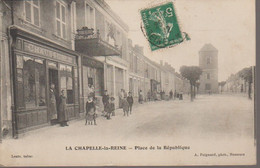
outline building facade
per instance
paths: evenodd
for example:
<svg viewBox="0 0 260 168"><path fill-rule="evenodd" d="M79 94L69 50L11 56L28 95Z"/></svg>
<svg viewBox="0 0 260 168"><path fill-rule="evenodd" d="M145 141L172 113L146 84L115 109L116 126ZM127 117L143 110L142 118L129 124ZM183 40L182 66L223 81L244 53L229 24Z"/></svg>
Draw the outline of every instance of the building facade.
<svg viewBox="0 0 260 168"><path fill-rule="evenodd" d="M1 110L2 126L6 130L6 134L11 134L15 135L33 129L48 125L53 118L51 116L53 110L50 106L51 102L50 93L50 87L54 84L54 97L58 102L61 90L64 90L67 98L67 109L70 119L77 118L79 114L79 65L79 61L77 53L73 51L73 40L74 18L70 15L75 8L75 2L65 1L36 1L1 1L1 12L4 13L2 17L4 21L2 25L2 32L7 36L8 40L1 42L1 46L5 46L5 51L1 58L5 61L5 65L1 68L5 75L1 80L2 84L1 88L6 93L1 93L3 99L2 107L7 110Z"/></svg>
<svg viewBox="0 0 260 168"><path fill-rule="evenodd" d="M0 2L0 50L1 54L0 61L0 106L1 110L0 121L0 128L1 132L0 140L5 137L12 136L16 138L21 133L46 126L51 125L52 121L57 120L58 116L54 115L54 111L58 111L59 99L62 89L67 99L67 110L70 120L84 116L86 99L93 90L97 101L98 112L103 110L102 97L104 90L108 91L109 95L115 97L115 103L117 108L119 105L119 96L121 89L132 92L136 103L141 89L145 100L150 100L157 99L158 95L162 90L167 94L172 90L176 90L176 83L174 69L166 63L162 65L150 60L144 55L143 48L137 45L133 46L131 41L128 37L128 26L115 14L104 0L55 0L51 1L37 0L14 0L12 1L4 0ZM56 103L56 108L52 105Z"/></svg>
<svg viewBox="0 0 260 168"><path fill-rule="evenodd" d="M77 28L78 30L83 28L92 29L93 34L85 38L80 38L75 40L75 45L76 51L84 54L94 58L103 64L103 68L99 68L97 69L93 67L91 68L83 64L82 76L83 80L83 101L81 102L86 102L87 94L87 88L89 84L94 85L96 95L98 99L98 103L101 109L102 108L101 97L104 90L107 90L109 95L115 97L116 106L120 105L119 104L119 94L121 89L128 91L128 65L127 61L128 57L127 47L128 37L128 27L111 9L104 0L96 0L92 1L88 0L76 0L77 12L76 11Z"/></svg>
<svg viewBox="0 0 260 168"><path fill-rule="evenodd" d="M203 94L210 93L218 93L218 50L211 44L205 44L201 49L199 52L199 66L202 70L202 74L201 74L199 82L200 82L199 91L199 93Z"/></svg>

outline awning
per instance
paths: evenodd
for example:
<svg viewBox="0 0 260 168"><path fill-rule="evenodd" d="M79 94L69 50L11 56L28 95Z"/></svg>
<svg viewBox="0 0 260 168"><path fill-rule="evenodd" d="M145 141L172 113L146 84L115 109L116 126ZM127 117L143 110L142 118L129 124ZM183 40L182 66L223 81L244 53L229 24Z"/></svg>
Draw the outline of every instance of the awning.
<svg viewBox="0 0 260 168"><path fill-rule="evenodd" d="M94 68L103 68L104 67L102 62L96 60L92 58L86 57L88 56L83 56L82 58L82 62L83 66L86 66Z"/></svg>
<svg viewBox="0 0 260 168"><path fill-rule="evenodd" d="M79 52L83 53L90 56L117 56L121 55L121 51L117 48L111 45L107 42L97 37L97 38L80 39L76 39L75 42L75 50Z"/></svg>

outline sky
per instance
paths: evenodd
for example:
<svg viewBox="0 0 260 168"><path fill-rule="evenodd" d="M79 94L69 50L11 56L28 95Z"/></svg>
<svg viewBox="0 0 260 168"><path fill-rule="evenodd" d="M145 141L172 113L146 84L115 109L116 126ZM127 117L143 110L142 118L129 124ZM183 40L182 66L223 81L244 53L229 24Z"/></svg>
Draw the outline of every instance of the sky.
<svg viewBox="0 0 260 168"><path fill-rule="evenodd" d="M214 47L218 49L218 75L219 81L226 80L230 74L237 72L245 67L255 65L255 4L253 0L173 0L177 16L177 19L182 32L188 33L191 39L176 46L171 48L166 48L154 51L150 50L149 45L140 28L141 21L140 10L166 1L159 0L105 0L111 8L129 27L128 38L132 39L133 43L143 46L145 56L154 61L159 62L161 60L170 64L178 71L182 65L194 65L198 66L199 62L199 58L198 51L207 43L211 43Z"/></svg>

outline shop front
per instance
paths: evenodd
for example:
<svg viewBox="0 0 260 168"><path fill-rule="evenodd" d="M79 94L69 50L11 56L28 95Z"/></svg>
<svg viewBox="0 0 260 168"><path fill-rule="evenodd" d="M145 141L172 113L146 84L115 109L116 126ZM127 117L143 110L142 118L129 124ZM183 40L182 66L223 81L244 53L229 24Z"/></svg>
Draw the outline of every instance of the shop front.
<svg viewBox="0 0 260 168"><path fill-rule="evenodd" d="M11 31L11 34L14 40L14 46L12 51L13 67L13 73L14 93L13 91L14 100L13 119L15 124L13 125L16 129L16 133L24 132L34 128L37 128L48 124L58 119L59 99L62 89L64 92L66 97L67 111L70 120L79 116L79 101L78 76L77 55L71 50L61 47L55 43L47 42L39 37L16 29Z"/></svg>
<svg viewBox="0 0 260 168"><path fill-rule="evenodd" d="M82 82L83 96L84 108L83 106L84 111L86 111L85 106L87 100L89 95L90 95L90 92L94 92L94 93L96 100L96 107L98 111L101 111L103 108L102 100L102 96L104 91L104 65L102 62L98 61L93 58L86 56L82 56Z"/></svg>

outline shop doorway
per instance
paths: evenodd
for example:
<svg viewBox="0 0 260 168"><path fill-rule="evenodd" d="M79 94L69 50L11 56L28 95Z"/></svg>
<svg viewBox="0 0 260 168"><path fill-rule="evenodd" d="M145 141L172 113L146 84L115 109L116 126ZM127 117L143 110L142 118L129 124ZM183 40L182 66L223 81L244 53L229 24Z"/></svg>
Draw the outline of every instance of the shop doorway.
<svg viewBox="0 0 260 168"><path fill-rule="evenodd" d="M49 96L50 100L48 101L50 101L48 109L49 110L49 114L50 114L49 118L52 124L56 124L57 122L57 114L55 118L54 116L53 118L54 108L56 108L56 113L55 111L56 115L58 111L59 97L59 89L58 70L56 69L50 69L49 67L48 71L49 75ZM52 103L53 102L51 97L51 90L50 92L51 86L53 83L54 85L54 92L56 103L54 107Z"/></svg>

